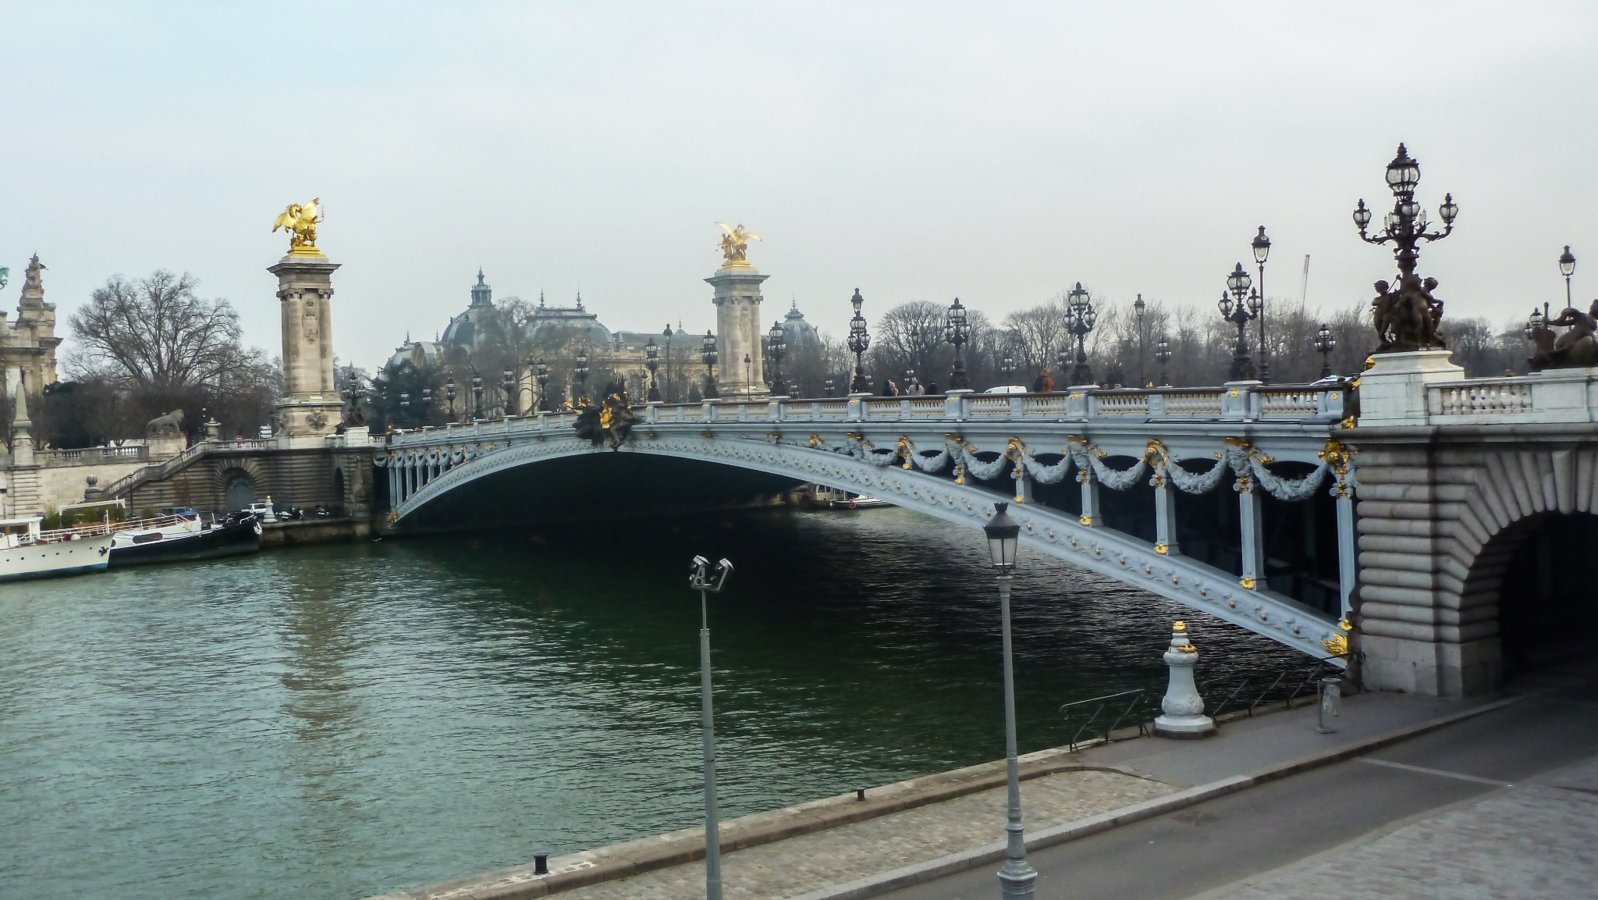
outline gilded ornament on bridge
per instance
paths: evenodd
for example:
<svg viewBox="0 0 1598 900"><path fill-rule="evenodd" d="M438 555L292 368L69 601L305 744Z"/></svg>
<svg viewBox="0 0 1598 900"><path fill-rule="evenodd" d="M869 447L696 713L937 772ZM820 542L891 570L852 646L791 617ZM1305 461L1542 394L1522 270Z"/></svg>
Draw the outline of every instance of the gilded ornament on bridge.
<svg viewBox="0 0 1598 900"><path fill-rule="evenodd" d="M812 433L807 440L807 447L811 449L821 449L825 444L824 440L816 433Z"/></svg>
<svg viewBox="0 0 1598 900"><path fill-rule="evenodd" d="M1156 554L1164 556L1169 554L1169 546L1162 542L1154 545L1154 550Z"/></svg>
<svg viewBox="0 0 1598 900"><path fill-rule="evenodd" d="M583 406L579 411L573 426L578 437L589 441L595 446L605 443L613 450L617 450L629 438L636 419L630 408L624 388L616 383L607 385L604 397L598 406Z"/></svg>
<svg viewBox="0 0 1598 900"><path fill-rule="evenodd" d="M319 198L314 198L308 204L290 204L276 219L272 230L274 234L279 228L285 229L290 235L290 255L315 256L322 256L316 245L316 227L324 218L320 211Z"/></svg>
<svg viewBox="0 0 1598 900"><path fill-rule="evenodd" d="M750 240L761 240L760 236L748 232L741 223L733 227L721 222L715 223L725 232L718 246L724 256L724 267L750 267L747 258L747 247Z"/></svg>
<svg viewBox="0 0 1598 900"><path fill-rule="evenodd" d="M907 436L901 435L898 439L896 447L896 454L903 459L902 469L906 470L911 470L913 450L913 444Z"/></svg>
<svg viewBox="0 0 1598 900"><path fill-rule="evenodd" d="M1352 625L1346 618L1339 621L1337 627L1339 631L1332 633L1331 637L1321 642L1323 647L1333 656L1347 656L1349 652L1349 635L1353 629Z"/></svg>
<svg viewBox="0 0 1598 900"><path fill-rule="evenodd" d="M1246 590L1255 590L1256 586L1256 580L1252 577L1244 577L1239 580L1239 585Z"/></svg>

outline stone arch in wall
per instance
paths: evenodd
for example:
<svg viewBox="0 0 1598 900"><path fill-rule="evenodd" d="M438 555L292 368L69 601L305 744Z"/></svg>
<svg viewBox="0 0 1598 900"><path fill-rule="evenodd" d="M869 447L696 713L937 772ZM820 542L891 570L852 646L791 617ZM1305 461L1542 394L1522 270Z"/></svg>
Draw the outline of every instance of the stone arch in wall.
<svg viewBox="0 0 1598 900"><path fill-rule="evenodd" d="M1463 502L1457 504L1454 533L1440 541L1438 608L1456 611L1461 640L1495 640L1501 672L1508 677L1577 651L1598 622L1598 448L1578 446L1487 451Z"/></svg>
<svg viewBox="0 0 1598 900"><path fill-rule="evenodd" d="M260 487L264 480L259 464L253 460L245 459L218 464L214 473L214 484L217 495L222 498L224 510L230 512L244 507L258 499Z"/></svg>
<svg viewBox="0 0 1598 900"><path fill-rule="evenodd" d="M334 506L342 508L347 504L346 497L346 476L343 466L335 465L332 480L332 501Z"/></svg>

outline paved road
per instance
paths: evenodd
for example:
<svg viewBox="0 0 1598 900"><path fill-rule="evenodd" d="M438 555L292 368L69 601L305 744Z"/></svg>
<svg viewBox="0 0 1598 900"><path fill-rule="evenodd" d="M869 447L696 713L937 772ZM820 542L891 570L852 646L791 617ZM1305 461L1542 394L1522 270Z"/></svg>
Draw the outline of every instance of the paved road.
<svg viewBox="0 0 1598 900"><path fill-rule="evenodd" d="M1039 871L1038 898L1099 897L1180 898L1215 891L1214 896L1321 897L1328 891L1348 892L1364 870L1386 896L1440 896L1436 876L1456 878L1470 896L1502 896L1506 884L1514 896L1579 896L1562 879L1598 877L1598 799L1589 785L1598 786L1598 694L1590 683L1534 697L1340 763L1316 769L1185 809L1029 854L1029 860ZM908 900L964 900L996 896L996 866L986 866L880 896ZM1534 850L1548 844L1577 859L1558 862ZM1396 872L1407 874L1408 884L1392 885ZM1496 888L1481 879L1500 878Z"/></svg>

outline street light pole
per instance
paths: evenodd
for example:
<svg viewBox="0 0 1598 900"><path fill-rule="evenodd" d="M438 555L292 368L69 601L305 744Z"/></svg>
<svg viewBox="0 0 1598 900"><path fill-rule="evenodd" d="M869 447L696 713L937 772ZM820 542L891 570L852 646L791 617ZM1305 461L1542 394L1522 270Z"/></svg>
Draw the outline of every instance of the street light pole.
<svg viewBox="0 0 1598 900"><path fill-rule="evenodd" d="M1252 278L1242 269L1240 261L1226 280L1227 290L1223 290L1218 306L1224 320L1235 324L1237 328L1237 338L1234 350L1234 357L1229 374L1230 381L1252 380L1256 377L1246 335L1246 324L1258 315L1261 305L1257 294L1251 291Z"/></svg>
<svg viewBox="0 0 1598 900"><path fill-rule="evenodd" d="M701 716L705 806L705 828L706 900L722 900L720 867L719 826L717 814L710 641L707 593L720 593L733 568L729 560L721 558L713 572L706 573L710 563L703 556L696 556L691 564L690 588L701 593L701 628L699 632L702 706Z"/></svg>
<svg viewBox="0 0 1598 900"><path fill-rule="evenodd" d="M752 360L750 355L746 353L743 359L746 371L746 402L751 399L752 387L751 376L752 378Z"/></svg>
<svg viewBox="0 0 1598 900"><path fill-rule="evenodd" d="M666 340L665 351L666 386L664 399L670 403L673 395L672 382L671 345L674 332L669 323L664 328L663 334Z"/></svg>
<svg viewBox="0 0 1598 900"><path fill-rule="evenodd" d="M707 399L715 399L719 397L714 368L718 361L717 341L713 333L708 329L702 341L701 356L703 362L707 368L707 382L703 397Z"/></svg>
<svg viewBox="0 0 1598 900"><path fill-rule="evenodd" d="M947 310L944 331L945 340L954 346L954 363L950 378L950 391L969 390L970 383L963 359L962 347L969 340L970 328L966 310L957 296Z"/></svg>
<svg viewBox="0 0 1598 900"><path fill-rule="evenodd" d="M1007 781L1006 862L997 874L1001 885L1001 896L1009 898L1033 898L1037 871L1027 863L1020 793L1010 612L1010 597L1020 526L1006 515L1008 503L995 503L995 514L984 527L997 580L1000 600L1006 737Z"/></svg>
<svg viewBox="0 0 1598 900"><path fill-rule="evenodd" d="M1315 349L1323 355L1323 364L1320 377L1324 379L1331 375L1331 370L1329 364L1329 354L1336 348L1336 340L1327 323L1322 323L1316 333L1313 341Z"/></svg>
<svg viewBox="0 0 1598 900"><path fill-rule="evenodd" d="M850 300L854 311L850 324L847 346L856 356L855 372L850 387L851 393L862 394L870 393L870 384L863 371L863 353L869 348L870 338L866 321L861 313L863 298L857 287Z"/></svg>
<svg viewBox="0 0 1598 900"><path fill-rule="evenodd" d="M1260 225L1256 236L1250 244L1258 267L1259 278L1257 287L1261 301L1258 317L1259 350L1258 377L1261 382L1268 384L1270 380L1270 372L1266 340L1265 298L1263 270L1272 244L1265 233L1265 227Z"/></svg>
<svg viewBox="0 0 1598 900"><path fill-rule="evenodd" d="M657 403L661 401L662 397L656 381L656 374L659 364L659 348L652 336L645 345L645 364L650 376L650 382L647 397L648 402Z"/></svg>
<svg viewBox="0 0 1598 900"><path fill-rule="evenodd" d="M1066 331L1076 337L1077 346L1070 384L1075 385L1091 385L1094 377L1085 352L1085 336L1092 331L1096 323L1096 311L1088 293L1078 281L1068 294L1065 315ZM1062 350L1060 363L1063 370L1066 351Z"/></svg>
<svg viewBox="0 0 1598 900"><path fill-rule="evenodd" d="M1133 305L1138 339L1138 371L1139 375L1138 384L1139 390L1147 385L1145 366L1145 322L1146 304L1139 292Z"/></svg>
<svg viewBox="0 0 1598 900"><path fill-rule="evenodd" d="M1569 245L1564 245L1564 251L1558 260L1561 272L1566 282L1567 292L1567 309L1572 307L1571 284L1571 278L1575 269L1576 259L1571 252Z"/></svg>
<svg viewBox="0 0 1598 900"><path fill-rule="evenodd" d="M1169 341L1166 335L1162 333L1155 345L1155 357L1160 366L1160 387L1169 386L1169 380L1167 376L1167 364L1172 355Z"/></svg>

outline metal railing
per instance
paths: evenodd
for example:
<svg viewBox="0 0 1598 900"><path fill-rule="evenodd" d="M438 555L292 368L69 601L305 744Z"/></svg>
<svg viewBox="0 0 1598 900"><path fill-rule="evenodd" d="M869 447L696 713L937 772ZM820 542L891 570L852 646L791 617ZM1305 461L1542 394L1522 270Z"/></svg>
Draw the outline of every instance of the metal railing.
<svg viewBox="0 0 1598 900"><path fill-rule="evenodd" d="M1290 710L1301 703L1313 703L1318 695L1318 684L1323 677L1337 677L1345 680L1344 694L1357 693L1358 685L1347 678L1348 670L1337 663L1342 657L1329 656L1324 658L1299 660L1276 671L1254 672L1224 676L1204 682L1198 690L1205 699L1206 715L1217 719L1228 713L1253 716L1258 709L1279 705Z"/></svg>
<svg viewBox="0 0 1598 900"><path fill-rule="evenodd" d="M1064 703L1058 708L1068 733L1067 743L1071 751L1088 742L1108 742L1114 739L1114 733L1124 727L1129 729L1135 727L1139 736L1146 736L1154 716L1154 701L1149 690L1138 688L1103 696Z"/></svg>

